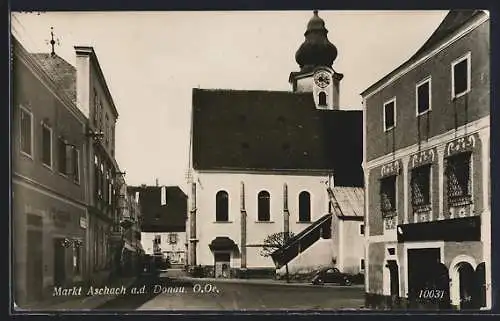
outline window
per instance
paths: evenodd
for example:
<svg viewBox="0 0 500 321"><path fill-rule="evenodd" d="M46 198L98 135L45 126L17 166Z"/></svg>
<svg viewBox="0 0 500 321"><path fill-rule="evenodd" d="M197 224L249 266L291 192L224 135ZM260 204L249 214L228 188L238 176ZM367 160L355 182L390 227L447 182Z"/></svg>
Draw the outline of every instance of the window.
<svg viewBox="0 0 500 321"><path fill-rule="evenodd" d="M115 125L111 125L111 138L110 136L111 142L111 148L114 148L115 142Z"/></svg>
<svg viewBox="0 0 500 321"><path fill-rule="evenodd" d="M113 191L113 183L112 175L110 170L108 170L108 175L107 173L108 179L108 205L112 205L112 200L114 196Z"/></svg>
<svg viewBox="0 0 500 321"><path fill-rule="evenodd" d="M365 228L364 224L360 224L360 229L359 231L360 235L364 235L365 233Z"/></svg>
<svg viewBox="0 0 500 321"><path fill-rule="evenodd" d="M457 154L447 159L446 173L447 183L448 205L452 206L457 206L470 204L473 201L471 196L472 192L471 175L470 173L471 169L471 152Z"/></svg>
<svg viewBox="0 0 500 321"><path fill-rule="evenodd" d="M361 270L365 270L365 261L366 260L362 259L360 261L360 268Z"/></svg>
<svg viewBox="0 0 500 321"><path fill-rule="evenodd" d="M98 115L99 111L99 103L97 91L94 87L94 125L97 126Z"/></svg>
<svg viewBox="0 0 500 321"><path fill-rule="evenodd" d="M99 101L99 111L98 115L99 125L99 129L101 133L103 130L103 124L102 109L103 111L102 101Z"/></svg>
<svg viewBox="0 0 500 321"><path fill-rule="evenodd" d="M176 244L177 242L177 234L173 233L169 234L169 243L172 244Z"/></svg>
<svg viewBox="0 0 500 321"><path fill-rule="evenodd" d="M75 275L79 275L81 272L81 258L80 247L78 246L74 246L73 249L73 270Z"/></svg>
<svg viewBox="0 0 500 321"><path fill-rule="evenodd" d="M105 183L104 166L102 162L100 164L99 178L100 176L99 187L99 192L100 194L103 198L104 200L105 188L104 190Z"/></svg>
<svg viewBox="0 0 500 321"><path fill-rule="evenodd" d="M110 192L110 178L109 171L110 170L106 171L106 176L105 185L106 194L105 192L107 203L109 206L110 204L110 199L111 201Z"/></svg>
<svg viewBox="0 0 500 321"><path fill-rule="evenodd" d="M33 133L32 129L33 125L33 120L31 112L21 107L20 112L20 144L21 144L20 148L21 152L33 157L33 146L32 141L33 137Z"/></svg>
<svg viewBox="0 0 500 321"><path fill-rule="evenodd" d="M318 105L321 106L327 106L326 97L326 93L324 92L320 92L318 98L319 98L319 102Z"/></svg>
<svg viewBox="0 0 500 321"><path fill-rule="evenodd" d="M62 137L59 137L58 142L58 158L59 172L62 174L66 175L67 173L67 145L65 141Z"/></svg>
<svg viewBox="0 0 500 321"><path fill-rule="evenodd" d="M109 118L108 114L106 114L105 119L105 129L106 143L108 144L110 140L110 133L109 122Z"/></svg>
<svg viewBox="0 0 500 321"><path fill-rule="evenodd" d="M310 195L308 192L304 191L299 194L299 221L302 222L310 222L311 218L310 199Z"/></svg>
<svg viewBox="0 0 500 321"><path fill-rule="evenodd" d="M77 183L81 182L80 181L79 161L79 151L74 145L72 148L73 172L74 176L74 181Z"/></svg>
<svg viewBox="0 0 500 321"><path fill-rule="evenodd" d="M260 191L258 195L258 221L270 221L270 194L266 191Z"/></svg>
<svg viewBox="0 0 500 321"><path fill-rule="evenodd" d="M387 177L381 179L380 184L381 209L382 215L384 222L384 229L389 230L395 229L397 221L396 202L396 175L391 176Z"/></svg>
<svg viewBox="0 0 500 321"><path fill-rule="evenodd" d="M96 194L96 195L99 199L101 195L100 189L100 185L99 164L99 160L97 156L98 155L94 155L94 190Z"/></svg>
<svg viewBox="0 0 500 321"><path fill-rule="evenodd" d="M427 112L431 109L431 80L432 79L428 78L417 84L416 89L416 96L417 116L421 115Z"/></svg>
<svg viewBox="0 0 500 321"><path fill-rule="evenodd" d="M154 244L159 244L157 245L161 244L161 235L155 235L154 242Z"/></svg>
<svg viewBox="0 0 500 321"><path fill-rule="evenodd" d="M47 124L43 123L42 126L42 163L46 165L51 168L52 168L52 130Z"/></svg>
<svg viewBox="0 0 500 321"><path fill-rule="evenodd" d="M396 175L387 177L381 179L380 194L381 192L381 210L384 216L392 216L396 210Z"/></svg>
<svg viewBox="0 0 500 321"><path fill-rule="evenodd" d="M425 165L416 168L412 170L411 175L411 199L414 210L420 207L424 206L428 206L430 203L430 188L431 184L430 179L431 165Z"/></svg>
<svg viewBox="0 0 500 321"><path fill-rule="evenodd" d="M451 74L452 72L452 98L456 98L466 93L470 90L470 71L471 67L470 60L470 52L468 54L458 59L452 63Z"/></svg>
<svg viewBox="0 0 500 321"><path fill-rule="evenodd" d="M216 221L219 222L224 222L228 221L228 193L224 191L218 191L216 195Z"/></svg>
<svg viewBox="0 0 500 321"><path fill-rule="evenodd" d="M396 126L396 100L395 98L390 101L385 103L384 106L384 111L383 115L384 121L384 131L388 131L392 129Z"/></svg>

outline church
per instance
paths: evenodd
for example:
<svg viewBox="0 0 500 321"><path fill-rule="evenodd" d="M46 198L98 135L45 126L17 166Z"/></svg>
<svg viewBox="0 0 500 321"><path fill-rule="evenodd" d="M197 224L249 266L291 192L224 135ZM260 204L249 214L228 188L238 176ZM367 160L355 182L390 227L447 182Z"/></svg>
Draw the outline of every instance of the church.
<svg viewBox="0 0 500 321"><path fill-rule="evenodd" d="M189 212L187 225L188 265L203 267L210 277L237 277L270 275L282 271L285 266L292 272L305 272L328 266L334 266L347 273L364 273L364 203L362 162L363 150L362 110L343 110L339 105L340 83L344 76L332 68L338 53L336 46L329 41L324 21L315 10L313 16L308 23L304 41L294 56L301 70L291 72L289 77L290 91L237 90L223 89L193 89L190 152L190 164L188 174ZM283 244L267 256L262 254L264 239L276 233L289 235Z"/></svg>

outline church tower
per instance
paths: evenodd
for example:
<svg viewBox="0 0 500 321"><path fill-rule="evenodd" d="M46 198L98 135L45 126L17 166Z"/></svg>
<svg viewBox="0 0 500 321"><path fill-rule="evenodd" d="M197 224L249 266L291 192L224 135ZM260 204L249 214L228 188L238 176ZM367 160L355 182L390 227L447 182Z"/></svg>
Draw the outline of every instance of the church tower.
<svg viewBox="0 0 500 321"><path fill-rule="evenodd" d="M337 48L328 39L327 35L328 31L325 27L325 21L318 16L318 11L315 10L313 16L308 22L304 41L295 54L295 59L300 68L300 71L291 73L289 79L294 92L309 92L313 95L315 103L318 109L322 109L335 110L339 109L339 86L343 75L334 71L332 67L333 63L337 56Z"/></svg>

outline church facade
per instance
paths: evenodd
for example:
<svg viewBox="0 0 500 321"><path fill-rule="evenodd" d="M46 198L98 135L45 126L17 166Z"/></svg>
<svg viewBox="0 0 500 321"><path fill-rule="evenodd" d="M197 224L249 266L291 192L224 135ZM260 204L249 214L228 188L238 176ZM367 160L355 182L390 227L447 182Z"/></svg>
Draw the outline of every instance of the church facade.
<svg viewBox="0 0 500 321"><path fill-rule="evenodd" d="M274 273L285 266L298 272L332 265L353 273L359 273L363 268L364 245L363 227L362 112L339 109L339 86L343 75L334 71L332 67L338 51L328 39L324 21L315 13L308 23L304 41L295 56L301 70L290 74L291 91L193 89L191 149L189 179L189 196L190 202L187 228L188 242L188 265L193 266L203 265L214 277L233 277L246 273ZM288 236L281 247L266 257L262 252L266 238L279 233ZM340 243L354 245L348 254L339 247Z"/></svg>

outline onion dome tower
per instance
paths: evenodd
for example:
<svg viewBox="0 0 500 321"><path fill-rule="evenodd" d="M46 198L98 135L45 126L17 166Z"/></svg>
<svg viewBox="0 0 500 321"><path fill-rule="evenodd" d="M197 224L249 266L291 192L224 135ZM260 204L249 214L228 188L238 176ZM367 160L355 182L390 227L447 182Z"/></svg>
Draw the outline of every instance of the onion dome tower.
<svg viewBox="0 0 500 321"><path fill-rule="evenodd" d="M331 67L337 56L337 47L329 41L327 35L328 31L325 27L325 21L318 16L318 11L314 9L314 15L307 24L307 28L304 34L305 40L296 52L295 57L296 61L300 67L302 72L307 71L312 71L315 67L322 66Z"/></svg>
<svg viewBox="0 0 500 321"><path fill-rule="evenodd" d="M325 21L319 17L317 9L313 11L313 16L309 21L304 35L305 39L296 52L295 59L300 68L300 71L291 73L289 79L294 92L312 92L317 108L330 110L339 108L339 84L344 75L334 72L332 66L338 54L336 46L330 42L327 36L328 32L325 26Z"/></svg>

